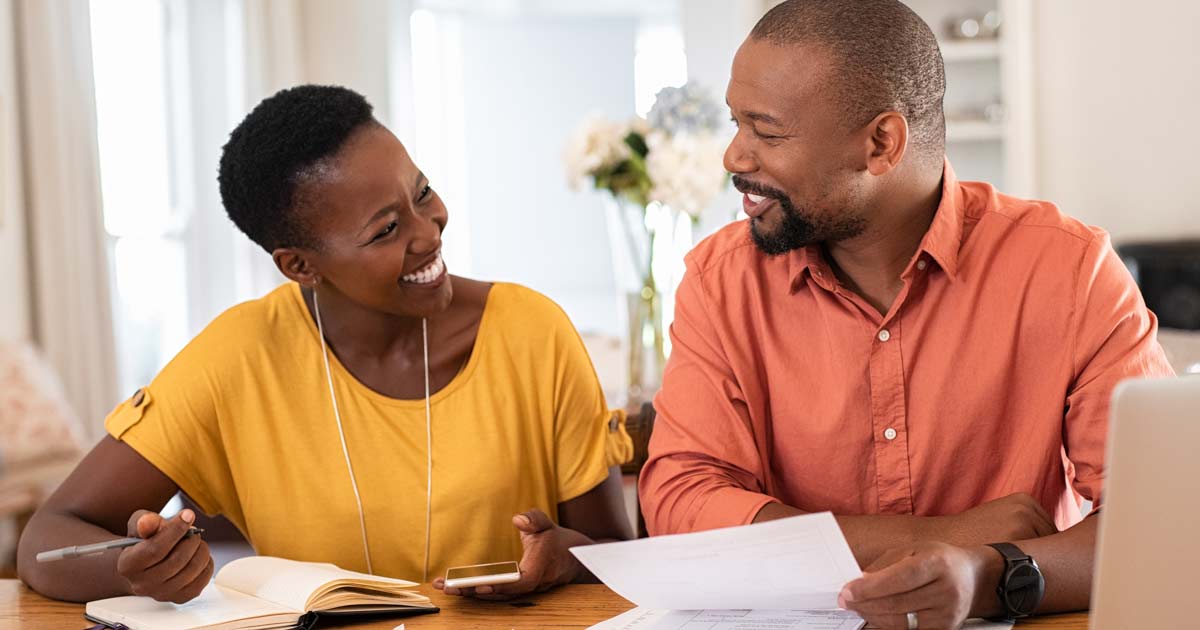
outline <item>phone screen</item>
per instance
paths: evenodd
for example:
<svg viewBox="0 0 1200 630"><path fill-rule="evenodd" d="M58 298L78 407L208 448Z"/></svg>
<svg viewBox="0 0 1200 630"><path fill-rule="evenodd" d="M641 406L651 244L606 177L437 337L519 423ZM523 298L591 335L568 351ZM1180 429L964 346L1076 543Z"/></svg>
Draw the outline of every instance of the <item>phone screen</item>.
<svg viewBox="0 0 1200 630"><path fill-rule="evenodd" d="M455 580L495 575L510 574L519 572L519 568L517 563L512 561L494 563L459 567L454 567L447 570L446 580Z"/></svg>

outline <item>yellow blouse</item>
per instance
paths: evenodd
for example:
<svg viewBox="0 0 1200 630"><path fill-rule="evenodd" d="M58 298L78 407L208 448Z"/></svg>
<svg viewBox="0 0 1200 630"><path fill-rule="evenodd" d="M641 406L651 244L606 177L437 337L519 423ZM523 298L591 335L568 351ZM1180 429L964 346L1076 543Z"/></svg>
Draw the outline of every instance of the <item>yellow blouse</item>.
<svg viewBox="0 0 1200 630"><path fill-rule="evenodd" d="M430 580L455 565L520 559L522 550L510 517L535 506L556 519L556 505L585 493L605 479L608 467L627 461L633 451L620 414L609 411L583 343L564 312L549 299L520 285L496 283L489 293L473 351L463 371L431 398L433 467L429 575L423 575L426 528L426 424L424 400L398 400L379 394L356 380L330 352L330 366L348 449L362 501L371 560L375 573L418 581ZM318 334L297 284L287 283L262 298L236 306L217 318L164 368L142 394L119 405L106 419L106 431L133 448L178 484L205 512L226 515L246 536L259 554L333 563L351 570L366 571L358 512L333 413Z"/></svg>

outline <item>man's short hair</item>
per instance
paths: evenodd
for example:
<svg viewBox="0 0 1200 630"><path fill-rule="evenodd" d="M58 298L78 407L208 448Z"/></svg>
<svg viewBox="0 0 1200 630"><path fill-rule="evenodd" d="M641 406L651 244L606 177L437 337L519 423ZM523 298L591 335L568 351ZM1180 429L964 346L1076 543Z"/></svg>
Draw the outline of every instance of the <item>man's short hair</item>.
<svg viewBox="0 0 1200 630"><path fill-rule="evenodd" d="M357 129L368 124L375 124L372 107L363 96L347 88L335 86L302 85L280 91L258 104L233 131L224 147L219 166L218 179L222 202L232 222L253 241L270 253L281 247L319 247L297 216L297 190L305 171L320 161L334 155Z"/></svg>
<svg viewBox="0 0 1200 630"><path fill-rule="evenodd" d="M935 36L926 23L908 7L897 0L787 0L768 11L751 32L752 38L782 46L811 44L825 49L834 58L834 85L829 86L841 101L849 128L861 127L883 111L897 111L906 117L910 130L910 147L923 157L940 165L945 151L945 125L943 99L946 86L944 64Z"/></svg>

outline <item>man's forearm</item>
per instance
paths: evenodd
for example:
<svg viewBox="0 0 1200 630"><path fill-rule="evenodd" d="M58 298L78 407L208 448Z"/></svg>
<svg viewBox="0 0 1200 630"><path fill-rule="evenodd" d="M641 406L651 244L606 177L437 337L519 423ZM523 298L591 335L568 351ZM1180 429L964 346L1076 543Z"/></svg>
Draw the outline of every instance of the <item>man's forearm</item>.
<svg viewBox="0 0 1200 630"><path fill-rule="evenodd" d="M868 568L888 551L921 542L938 542L966 548L975 547L989 543L1031 540L1056 533L1053 520L1031 496L1018 493L987 502L960 514L932 516L896 515L835 515L852 551L861 567ZM763 508L753 521L758 522L802 514L801 510L773 502Z"/></svg>
<svg viewBox="0 0 1200 630"><path fill-rule="evenodd" d="M1090 604L1098 515L1093 515L1063 532L1035 539L1019 541L993 541L998 542L1011 542L1036 561L1045 579L1045 596L1037 611L1040 614L1086 610ZM993 589L984 588L978 595L972 614L983 616L1001 615L999 600ZM1004 562L999 552L986 548L987 567L984 573L984 583L998 585L1003 572Z"/></svg>
<svg viewBox="0 0 1200 630"><path fill-rule="evenodd" d="M834 515L860 567L868 567L887 551L923 540L939 540L936 523L938 517L920 517L908 515ZM765 506L754 518L755 523L779 519L807 513L796 508L778 503L772 503ZM952 542L947 539L940 542Z"/></svg>

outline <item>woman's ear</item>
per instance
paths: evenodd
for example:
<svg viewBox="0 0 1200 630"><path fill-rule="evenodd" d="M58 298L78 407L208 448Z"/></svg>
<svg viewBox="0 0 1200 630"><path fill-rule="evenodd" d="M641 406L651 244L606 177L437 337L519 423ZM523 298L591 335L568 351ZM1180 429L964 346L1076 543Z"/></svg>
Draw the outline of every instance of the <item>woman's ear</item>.
<svg viewBox="0 0 1200 630"><path fill-rule="evenodd" d="M279 248L272 252L272 258L280 272L285 276L303 286L311 288L317 286L321 281L321 277L315 266L309 258L310 254L294 248Z"/></svg>

